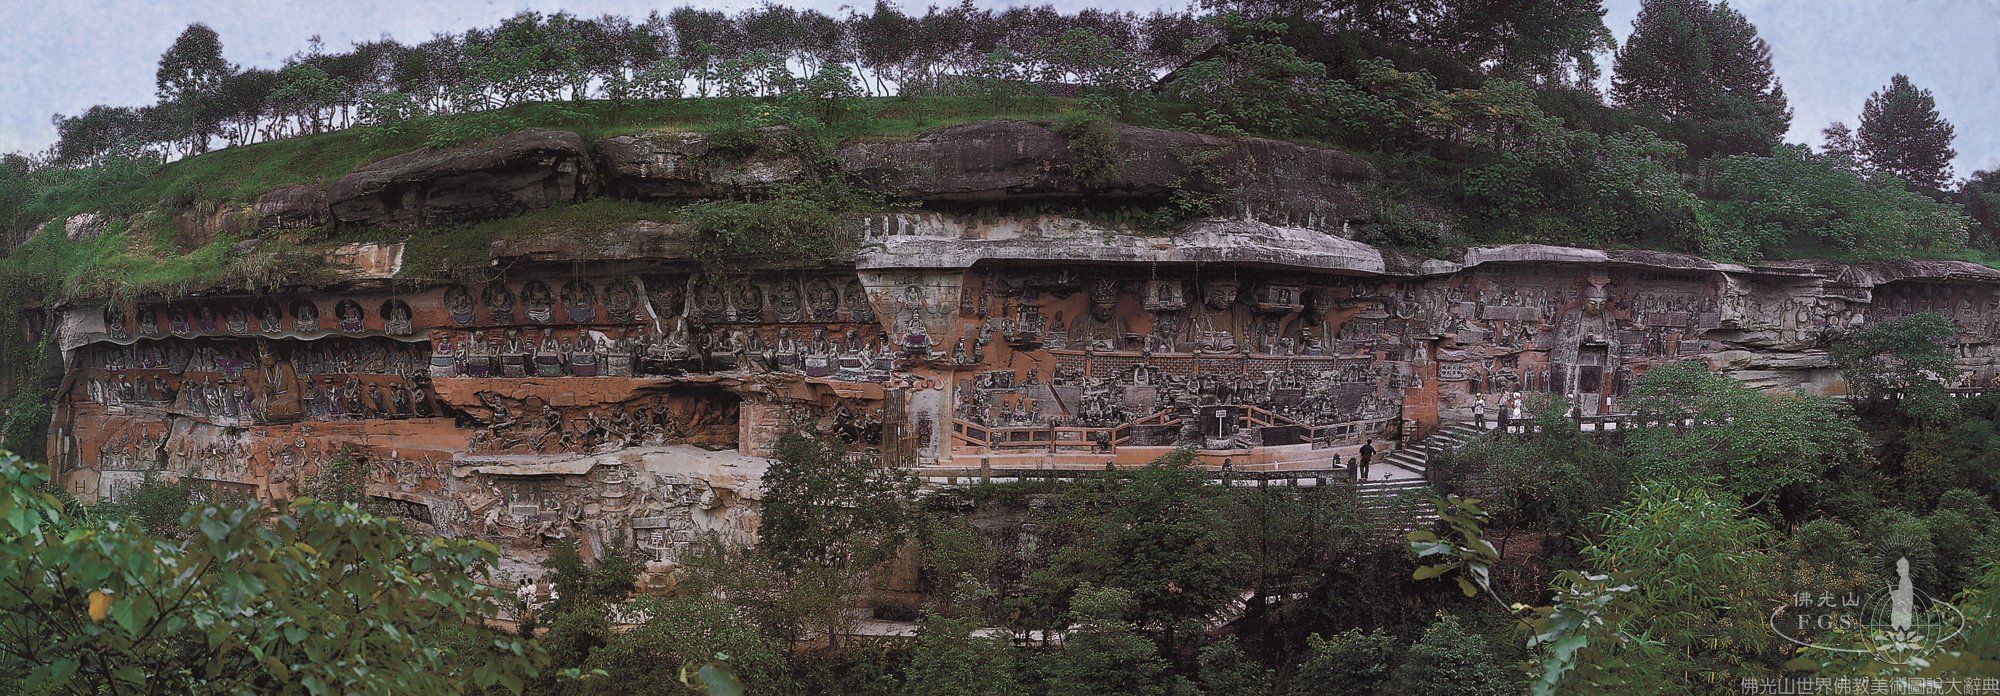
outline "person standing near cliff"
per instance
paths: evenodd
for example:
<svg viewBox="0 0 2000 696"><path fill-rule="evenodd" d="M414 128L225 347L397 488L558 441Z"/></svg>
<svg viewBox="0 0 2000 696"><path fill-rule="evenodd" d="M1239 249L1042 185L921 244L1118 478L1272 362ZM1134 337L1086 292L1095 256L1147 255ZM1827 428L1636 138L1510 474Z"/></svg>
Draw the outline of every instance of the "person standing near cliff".
<svg viewBox="0 0 2000 696"><path fill-rule="evenodd" d="M1372 444L1372 440L1365 441L1359 451L1359 465L1357 469L1358 480L1365 481L1368 479L1371 461L1376 451Z"/></svg>

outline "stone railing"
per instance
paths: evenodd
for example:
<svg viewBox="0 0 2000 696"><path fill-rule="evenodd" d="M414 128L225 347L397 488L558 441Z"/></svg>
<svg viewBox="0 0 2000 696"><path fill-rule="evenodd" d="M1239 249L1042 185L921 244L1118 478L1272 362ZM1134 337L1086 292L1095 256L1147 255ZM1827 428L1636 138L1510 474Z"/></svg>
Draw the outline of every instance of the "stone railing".
<svg viewBox="0 0 2000 696"><path fill-rule="evenodd" d="M1135 471L1130 468L1071 469L995 469L954 468L950 469L925 469L916 474L933 485L956 486L1034 482L1072 483L1081 480L1109 478L1130 478ZM1340 484L1352 485L1353 471L1343 465L1300 469L1246 471L1238 470L1211 470L1209 484L1254 487L1322 487Z"/></svg>
<svg viewBox="0 0 2000 696"><path fill-rule="evenodd" d="M951 435L954 444L1003 451L1091 452L1114 454L1123 446L1168 446L1163 444L1137 445L1132 442L1131 429L1136 426L1181 427L1187 419L1170 411L1161 411L1115 426L1076 426L1054 425L990 426L962 419L952 420ZM1265 432L1291 431L1290 442L1269 443L1265 445L1309 444L1316 449L1329 448L1380 432L1394 423L1394 419L1379 418L1320 425L1307 425L1255 405L1213 405L1196 408L1196 414L1219 409L1230 409L1232 430L1271 429Z"/></svg>

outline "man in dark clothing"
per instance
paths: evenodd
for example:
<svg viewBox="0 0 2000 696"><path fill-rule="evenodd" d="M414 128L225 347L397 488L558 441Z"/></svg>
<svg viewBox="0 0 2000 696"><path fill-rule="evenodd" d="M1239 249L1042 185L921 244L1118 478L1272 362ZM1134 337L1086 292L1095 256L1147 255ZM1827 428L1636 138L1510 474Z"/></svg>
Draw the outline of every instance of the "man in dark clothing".
<svg viewBox="0 0 2000 696"><path fill-rule="evenodd" d="M1358 471L1359 479L1364 481L1367 480L1371 461L1376 450L1372 447L1372 441L1365 441L1359 451L1359 464Z"/></svg>

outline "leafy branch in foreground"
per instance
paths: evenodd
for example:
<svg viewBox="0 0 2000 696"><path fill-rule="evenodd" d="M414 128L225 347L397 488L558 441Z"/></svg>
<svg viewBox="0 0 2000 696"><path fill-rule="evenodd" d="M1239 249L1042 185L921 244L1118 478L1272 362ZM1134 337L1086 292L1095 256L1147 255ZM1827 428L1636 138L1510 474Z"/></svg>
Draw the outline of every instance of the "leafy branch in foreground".
<svg viewBox="0 0 2000 696"><path fill-rule="evenodd" d="M500 594L478 581L498 560L498 549L486 543L409 535L393 521L366 514L354 506L301 499L290 505L196 506L181 519L190 533L178 541L148 533L139 525L76 514L43 488L49 477L43 468L0 452L0 662L0 686L4 692L93 694L299 691L315 694L453 693L497 689L517 693L545 659L534 642L482 626L483 617L496 615Z"/></svg>
<svg viewBox="0 0 2000 696"><path fill-rule="evenodd" d="M1434 501L1440 519L1451 531L1443 537L1432 531L1414 531L1407 536L1410 548L1421 559L1435 559L1432 564L1419 566L1413 576L1419 580L1435 579L1456 571L1464 571L1453 578L1467 598L1484 594L1492 598L1531 635L1527 646L1539 653L1531 692L1539 696L1555 694L1566 678L1585 660L1612 652L1628 636L1604 630L1618 625L1633 608L1631 598L1636 586L1605 574L1587 574L1571 570L1560 571L1555 582L1555 602L1545 607L1506 602L1492 586L1492 568L1502 559L1492 543L1484 539L1482 527L1490 521L1477 499L1452 496Z"/></svg>

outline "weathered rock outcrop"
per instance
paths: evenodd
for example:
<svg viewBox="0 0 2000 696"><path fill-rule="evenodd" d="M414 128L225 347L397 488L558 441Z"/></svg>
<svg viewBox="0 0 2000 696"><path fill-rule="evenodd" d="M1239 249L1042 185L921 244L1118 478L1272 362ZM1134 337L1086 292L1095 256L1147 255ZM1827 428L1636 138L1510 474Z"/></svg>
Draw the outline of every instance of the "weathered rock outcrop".
<svg viewBox="0 0 2000 696"><path fill-rule="evenodd" d="M1115 165L1094 172L1067 139L1046 123L1023 121L985 121L933 130L909 139L888 139L848 144L838 151L844 169L857 180L884 193L915 200L946 203L981 203L1079 198L1138 204L1165 202L1179 192L1227 195L1226 207L1240 206L1255 214L1311 224L1363 217L1367 213L1354 188L1375 174L1371 164L1344 152L1261 138L1229 137L1128 126L1117 126L1117 141L1109 156Z"/></svg>
<svg viewBox="0 0 2000 696"><path fill-rule="evenodd" d="M212 203L200 203L174 214L171 222L175 231L176 242L184 248L195 248L207 243L220 234L237 234L253 227L255 223L251 211L240 205L220 205Z"/></svg>
<svg viewBox="0 0 2000 696"><path fill-rule="evenodd" d="M1230 137L1117 125L1115 143L1102 155L1086 156L1050 123L997 119L944 127L906 138L886 138L846 144L837 150L838 165L853 181L899 199L944 204L1044 203L1070 201L1115 205L1162 204L1181 193L1220 195L1224 212L1244 211L1265 219L1317 227L1367 215L1354 187L1374 175L1372 165L1344 152L1260 138ZM714 135L688 132L615 136L594 144L608 190L617 196L649 200L758 196L807 172L801 158L781 145L781 132L765 131L757 144L720 143ZM1104 156L1110 164L1090 164L1095 156Z"/></svg>
<svg viewBox="0 0 2000 696"><path fill-rule="evenodd" d="M406 227L478 221L579 201L590 194L597 182L584 140L574 132L529 128L474 145L438 150L413 151L368 164L335 182L325 193L331 222L348 225Z"/></svg>
<svg viewBox="0 0 2000 696"><path fill-rule="evenodd" d="M866 220L868 242L856 261L856 268L874 270L968 268L989 262L1045 264L1105 263L1118 264L1234 264L1335 273L1386 275L1391 273L1383 252L1375 247L1311 229L1276 226L1252 220L1230 219L1198 221L1171 238L1141 236L1127 231L1102 228L1061 216L1009 218L976 225L976 238L965 234L964 222L940 215L892 214Z"/></svg>
<svg viewBox="0 0 2000 696"><path fill-rule="evenodd" d="M100 235L107 229L109 220L102 214L95 212L76 214L66 219L63 224L66 237L73 241L83 241L94 239Z"/></svg>
<svg viewBox="0 0 2000 696"><path fill-rule="evenodd" d="M641 221L625 223L585 240L566 235L503 239L495 242L489 250L491 258L497 263L546 263L613 262L647 259L679 259L692 258L694 254L693 233L686 224Z"/></svg>
<svg viewBox="0 0 2000 696"><path fill-rule="evenodd" d="M644 200L752 197L768 194L773 186L799 178L805 171L802 161L779 144L783 129L764 129L758 132L758 143L737 144L720 142L711 134L692 132L657 133L614 136L594 142L596 159L605 173L607 189L615 196Z"/></svg>
<svg viewBox="0 0 2000 696"><path fill-rule="evenodd" d="M312 227L326 223L328 219L325 188L311 183L278 187L258 197L253 206L258 218L258 226L268 229L295 229Z"/></svg>

